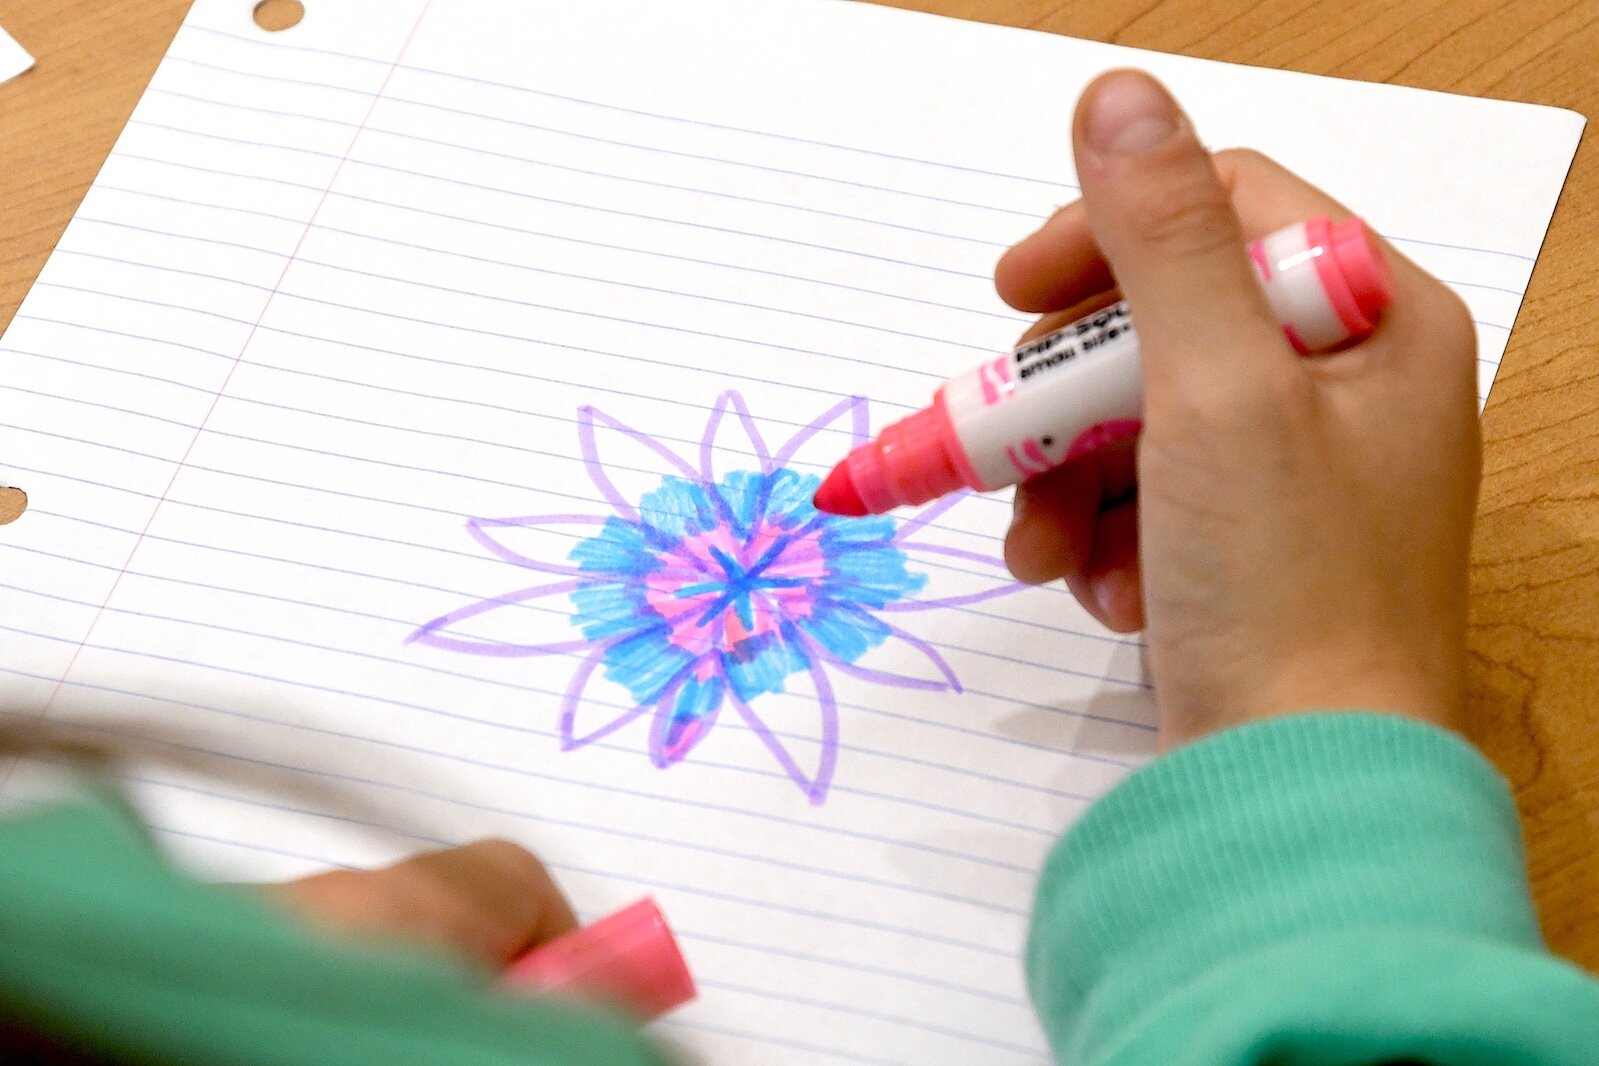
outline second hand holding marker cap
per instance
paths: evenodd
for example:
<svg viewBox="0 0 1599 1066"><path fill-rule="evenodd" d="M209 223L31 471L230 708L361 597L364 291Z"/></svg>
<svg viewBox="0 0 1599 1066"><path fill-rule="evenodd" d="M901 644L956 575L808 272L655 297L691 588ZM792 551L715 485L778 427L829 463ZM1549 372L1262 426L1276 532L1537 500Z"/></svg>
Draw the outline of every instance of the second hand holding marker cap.
<svg viewBox="0 0 1599 1066"><path fill-rule="evenodd" d="M641 1021L649 1021L695 998L695 984L665 918L652 900L644 899L582 928L570 932L522 956L504 972L503 981L510 986L529 986L540 993L613 1006Z"/></svg>
<svg viewBox="0 0 1599 1066"><path fill-rule="evenodd" d="M962 488L988 491L1013 485L1059 466L1095 439L1095 428L1137 420L1142 414L1141 350L1125 299L1027 343L944 384L933 405L887 427L876 439L855 449L828 476L815 496L816 509L838 515L881 514L897 506L920 504ZM1325 351L1369 334L1392 299L1391 277L1369 230L1358 218L1335 223L1320 217L1279 230L1249 247L1256 274L1290 344L1302 354Z"/></svg>

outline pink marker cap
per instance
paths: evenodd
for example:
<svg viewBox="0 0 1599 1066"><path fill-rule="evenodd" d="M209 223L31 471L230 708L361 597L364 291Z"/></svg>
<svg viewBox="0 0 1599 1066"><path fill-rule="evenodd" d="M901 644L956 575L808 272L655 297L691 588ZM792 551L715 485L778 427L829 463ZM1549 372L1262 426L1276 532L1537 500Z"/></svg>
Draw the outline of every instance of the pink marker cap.
<svg viewBox="0 0 1599 1066"><path fill-rule="evenodd" d="M608 1003L643 1021L651 1020L695 998L696 989L685 960L658 906L648 897L617 912L556 939L520 957L503 975L507 984L535 986L539 991L580 1000Z"/></svg>
<svg viewBox="0 0 1599 1066"><path fill-rule="evenodd" d="M1333 224L1330 228L1330 249L1352 291L1354 298L1366 318L1373 321L1394 301L1392 276L1386 260L1377 247L1374 235L1361 219L1351 218Z"/></svg>
<svg viewBox="0 0 1599 1066"><path fill-rule="evenodd" d="M1323 248L1324 254L1315 261L1327 296L1339 317L1353 336L1363 336L1372 330L1378 317L1394 300L1391 274L1370 230L1360 219L1351 218L1336 222L1320 217L1306 222L1308 243Z"/></svg>

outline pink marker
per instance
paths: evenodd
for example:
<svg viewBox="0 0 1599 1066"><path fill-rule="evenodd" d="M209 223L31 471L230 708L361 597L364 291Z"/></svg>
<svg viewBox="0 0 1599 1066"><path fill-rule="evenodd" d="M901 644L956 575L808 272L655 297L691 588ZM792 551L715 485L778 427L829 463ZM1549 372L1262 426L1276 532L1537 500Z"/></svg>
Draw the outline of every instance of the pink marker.
<svg viewBox="0 0 1599 1066"><path fill-rule="evenodd" d="M1070 457L1137 431L1142 410L1140 348L1126 301L1121 301L999 356L940 387L932 406L887 427L876 439L855 449L828 475L814 498L816 508L827 513L858 516L926 502L966 486L985 492L1018 483L1061 465ZM1358 218L1334 223L1321 216L1274 233L1249 246L1255 271L1290 343L1302 354L1325 351L1369 334L1392 299L1391 277L1369 230Z"/></svg>
<svg viewBox="0 0 1599 1066"><path fill-rule="evenodd" d="M695 985L680 950L660 910L652 900L646 899L547 943L514 961L502 976L506 985L531 985L544 994L612 1005L641 1021L649 1021L695 998Z"/></svg>

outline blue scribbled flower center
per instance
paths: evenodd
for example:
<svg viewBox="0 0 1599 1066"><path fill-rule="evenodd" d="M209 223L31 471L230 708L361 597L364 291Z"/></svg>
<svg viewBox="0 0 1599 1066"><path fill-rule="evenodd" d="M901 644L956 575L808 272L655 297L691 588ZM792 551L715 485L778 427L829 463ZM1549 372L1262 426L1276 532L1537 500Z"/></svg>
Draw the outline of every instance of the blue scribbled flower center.
<svg viewBox="0 0 1599 1066"><path fill-rule="evenodd" d="M746 568L734 557L719 548L711 548L711 556L722 569L722 578L681 586L674 594L681 598L713 597L700 621L702 625L710 622L716 614L731 607L747 631L755 628L753 603L755 595L765 590L801 587L805 583L803 578L774 576L768 572L771 564L779 558L789 538L781 538L772 548L768 549L756 563Z"/></svg>
<svg viewBox="0 0 1599 1066"><path fill-rule="evenodd" d="M810 503L820 479L785 469L766 474L740 470L711 485L670 476L639 502L637 519L609 517L599 533L577 544L569 558L597 580L572 594L575 621L587 639L605 645L605 676L625 686L640 704L658 704L666 711L662 753L673 761L702 736L727 695L746 702L761 694L781 692L790 676L811 670L817 660L853 663L886 638L890 630L870 612L921 591L927 578L907 571L905 554L894 544L894 521L889 518L840 519L819 514Z"/></svg>

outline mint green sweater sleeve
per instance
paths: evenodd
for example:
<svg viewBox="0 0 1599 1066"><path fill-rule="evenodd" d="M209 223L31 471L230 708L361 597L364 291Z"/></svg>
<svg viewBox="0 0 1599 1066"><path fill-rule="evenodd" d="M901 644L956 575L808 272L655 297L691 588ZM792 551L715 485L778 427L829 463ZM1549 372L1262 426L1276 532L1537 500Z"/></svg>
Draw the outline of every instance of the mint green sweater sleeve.
<svg viewBox="0 0 1599 1066"><path fill-rule="evenodd" d="M1080 1066L1352 1066L1411 1061L1437 1066L1590 1066L1599 1060L1599 986L1589 976L1549 955L1541 943L1528 893L1515 810L1502 779L1470 746L1452 734L1405 719L1371 714L1317 714L1269 721L1235 729L1178 750L1134 774L1092 808L1057 847L1041 879L1027 963L1030 988L1060 1062Z"/></svg>
<svg viewBox="0 0 1599 1066"><path fill-rule="evenodd" d="M337 946L303 931L246 892L203 886L172 871L119 806L81 803L0 819L0 1017L119 1061L181 1066L271 1066L436 1064L450 1066L658 1066L663 1060L620 1021L495 992L486 982L430 952L392 948Z"/></svg>

